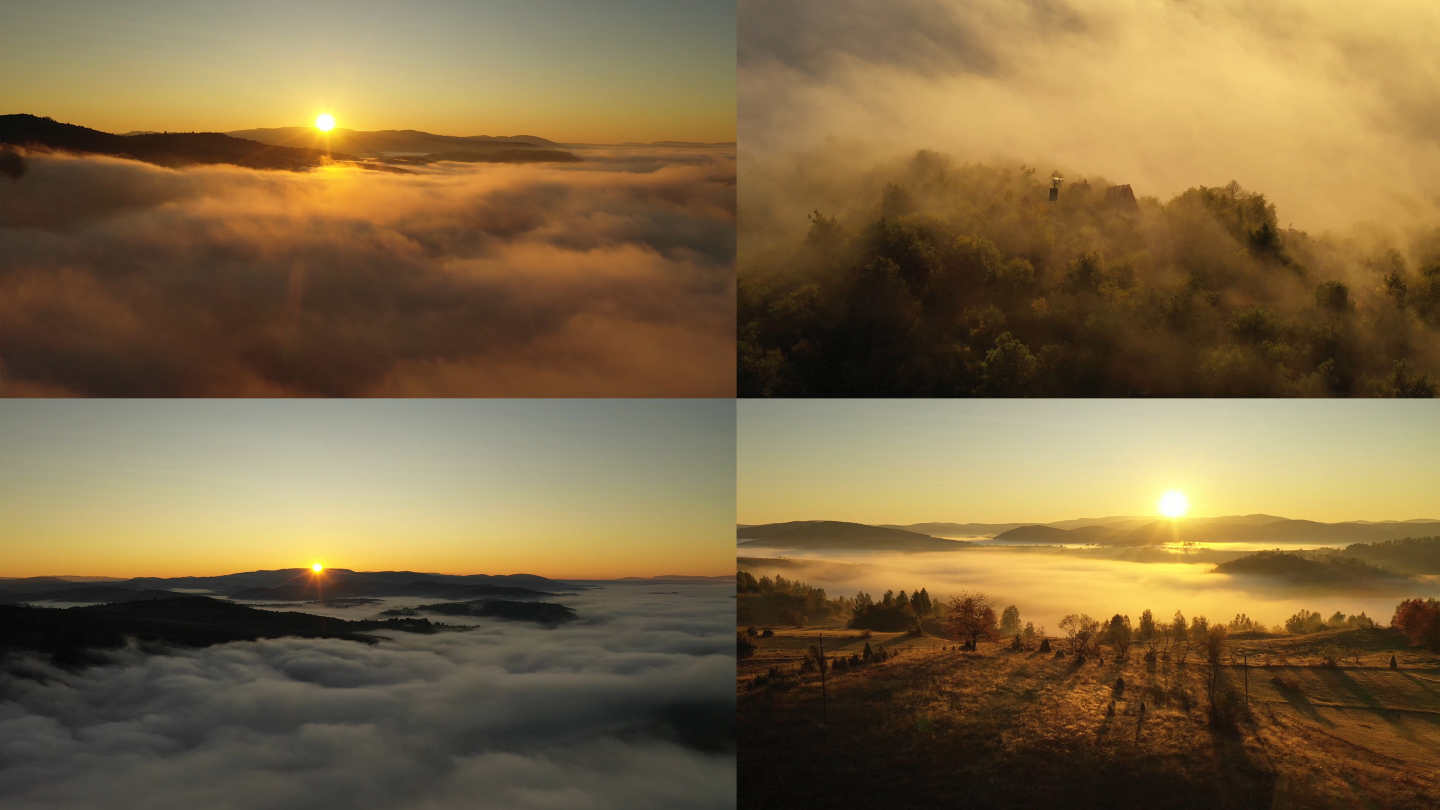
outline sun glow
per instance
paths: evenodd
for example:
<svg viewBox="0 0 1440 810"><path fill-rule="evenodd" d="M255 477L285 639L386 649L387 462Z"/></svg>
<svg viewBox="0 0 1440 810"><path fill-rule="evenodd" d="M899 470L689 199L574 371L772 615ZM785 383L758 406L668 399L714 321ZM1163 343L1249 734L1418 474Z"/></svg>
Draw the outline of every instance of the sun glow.
<svg viewBox="0 0 1440 810"><path fill-rule="evenodd" d="M1177 490L1171 490L1164 493L1160 499L1158 504L1160 512L1167 517L1176 518L1184 516L1188 510L1190 504L1185 494Z"/></svg>
<svg viewBox="0 0 1440 810"><path fill-rule="evenodd" d="M333 116L327 113L321 113L315 120L315 124L316 128L323 132L329 132L334 128L335 124Z"/></svg>
<svg viewBox="0 0 1440 810"><path fill-rule="evenodd" d="M321 572L323 570L323 566L318 563L312 565L312 570L317 573Z"/></svg>

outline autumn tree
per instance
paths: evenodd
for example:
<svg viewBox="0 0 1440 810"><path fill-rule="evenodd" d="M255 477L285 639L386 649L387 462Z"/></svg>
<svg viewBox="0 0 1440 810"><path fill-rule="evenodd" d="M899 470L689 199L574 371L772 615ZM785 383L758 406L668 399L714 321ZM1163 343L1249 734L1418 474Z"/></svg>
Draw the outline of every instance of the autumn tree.
<svg viewBox="0 0 1440 810"><path fill-rule="evenodd" d="M1435 652L1440 652L1440 601L1433 599L1421 599L1417 598L1401 602L1397 607L1390 625L1400 630L1410 642Z"/></svg>
<svg viewBox="0 0 1440 810"><path fill-rule="evenodd" d="M1092 652L1101 627L1100 622L1090 617L1086 614L1069 614L1060 621L1060 629L1065 633L1067 644L1073 654L1082 655Z"/></svg>
<svg viewBox="0 0 1440 810"><path fill-rule="evenodd" d="M997 619L990 596L977 592L962 592L950 600L947 613L947 623L950 636L955 639L965 641L967 647L973 650L980 639L997 640Z"/></svg>

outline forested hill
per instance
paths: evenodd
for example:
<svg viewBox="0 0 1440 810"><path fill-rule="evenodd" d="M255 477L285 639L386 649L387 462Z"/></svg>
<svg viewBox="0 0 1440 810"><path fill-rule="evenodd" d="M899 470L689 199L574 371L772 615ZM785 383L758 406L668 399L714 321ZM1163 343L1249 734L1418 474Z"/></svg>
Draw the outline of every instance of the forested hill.
<svg viewBox="0 0 1440 810"><path fill-rule="evenodd" d="M872 199L857 199L848 210L812 212L808 234L796 243L748 253L739 271L739 387L741 396L1434 396L1440 364L1440 228L1405 245L1314 237L1280 225L1274 205L1237 185L1192 188L1168 201L1134 196L1100 179L1065 181L1055 203L1048 201L1050 182L1032 169L953 164L943 156L921 151Z"/></svg>
<svg viewBox="0 0 1440 810"><path fill-rule="evenodd" d="M304 170L316 167L326 158L342 161L356 161L354 156L339 153L329 154L320 149L277 146L233 137L219 133L144 133L129 135L118 135L26 114L0 115L0 145L11 145L79 153L90 153L129 158L170 167L198 164L230 164L259 169Z"/></svg>

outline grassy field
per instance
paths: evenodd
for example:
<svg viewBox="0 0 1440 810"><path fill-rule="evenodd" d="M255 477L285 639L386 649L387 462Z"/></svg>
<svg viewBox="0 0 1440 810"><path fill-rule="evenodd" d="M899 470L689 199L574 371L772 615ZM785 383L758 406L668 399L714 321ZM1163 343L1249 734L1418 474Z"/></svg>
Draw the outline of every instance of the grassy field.
<svg viewBox="0 0 1440 810"><path fill-rule="evenodd" d="M779 630L738 666L740 808L865 807L876 801L899 806L1003 808L1440 808L1440 657L1408 646L1398 633L1385 629L1326 632L1305 637L1239 633L1227 642L1219 687L1234 697L1236 724L1229 729L1212 726L1207 708L1206 664L1192 653L1188 662L1144 660L1138 646L1124 663L1109 655L1077 665L1074 659L982 642L977 652L962 652L948 639L873 633L868 643L898 653L887 661L828 674L824 709L818 673L754 689L752 681L773 667L795 673L807 647L824 634L827 655L857 653L867 641L860 632L831 626ZM1340 666L1322 666L1320 652L1330 644L1352 653ZM1392 653L1399 669L1388 669Z"/></svg>

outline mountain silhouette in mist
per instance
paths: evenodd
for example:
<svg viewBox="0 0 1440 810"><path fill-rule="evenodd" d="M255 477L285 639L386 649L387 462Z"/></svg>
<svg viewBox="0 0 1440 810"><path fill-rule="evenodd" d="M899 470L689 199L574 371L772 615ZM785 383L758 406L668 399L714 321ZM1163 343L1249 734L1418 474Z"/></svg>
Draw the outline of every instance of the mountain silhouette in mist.
<svg viewBox="0 0 1440 810"><path fill-rule="evenodd" d="M961 527L965 537L982 533L969 530L981 527L1010 527L993 535L987 542L1020 545L1097 545L1127 547L1143 547L1179 543L1312 543L1316 545L1381 542L1416 536L1440 528L1440 521L1426 519L1376 522L1357 521L1331 524L1259 515L1174 520L1149 518L1116 517L1114 525L1099 525L1090 519L1046 524L914 524L929 527ZM783 523L737 526L737 539L786 548L841 548L896 551L955 550L974 546L974 542L948 540L889 525L871 525L832 521L798 521ZM1059 527L1078 523L1087 524L1071 528Z"/></svg>
<svg viewBox="0 0 1440 810"><path fill-rule="evenodd" d="M127 601L147 592L166 592L176 590L205 590L216 595L242 599L286 601L391 596L420 596L444 599L463 599L499 596L522 598L544 595L556 590L572 590L586 586L525 574L503 575L458 575L430 574L406 571L360 572L332 567L317 577L308 567L240 573L210 577L138 578L117 581L108 578L102 587L93 582L71 581L54 577L0 578L0 602L69 601Z"/></svg>
<svg viewBox="0 0 1440 810"><path fill-rule="evenodd" d="M524 149L559 146L555 142L535 136L524 135L504 137L486 136L447 136L412 130L358 131L339 127L326 134L312 127L281 127L228 131L229 136L272 145L296 148L332 149L358 155L375 156L397 153L432 153L452 151L477 152Z"/></svg>
<svg viewBox="0 0 1440 810"><path fill-rule="evenodd" d="M379 640L368 632L378 630L432 633L447 628L422 618L395 618L384 620L349 621L295 612L266 611L202 596L179 596L174 598L136 601L64 609L7 605L0 605L0 654L21 650L44 653L63 666L80 666L97 660L89 651L122 648L131 638L143 645L154 644L201 648L222 643L291 636L307 638L336 638L368 642Z"/></svg>
<svg viewBox="0 0 1440 810"><path fill-rule="evenodd" d="M298 171L315 168L325 160L358 161L355 156L343 153L328 154L322 149L278 146L216 133L153 133L118 135L26 114L0 115L0 144L83 154L99 154L132 159L168 167L202 164L230 164L249 168Z"/></svg>
<svg viewBox="0 0 1440 810"><path fill-rule="evenodd" d="M793 548L855 548L906 551L950 550L972 545L964 541L949 540L909 531L841 521L795 521L737 528L737 539Z"/></svg>

